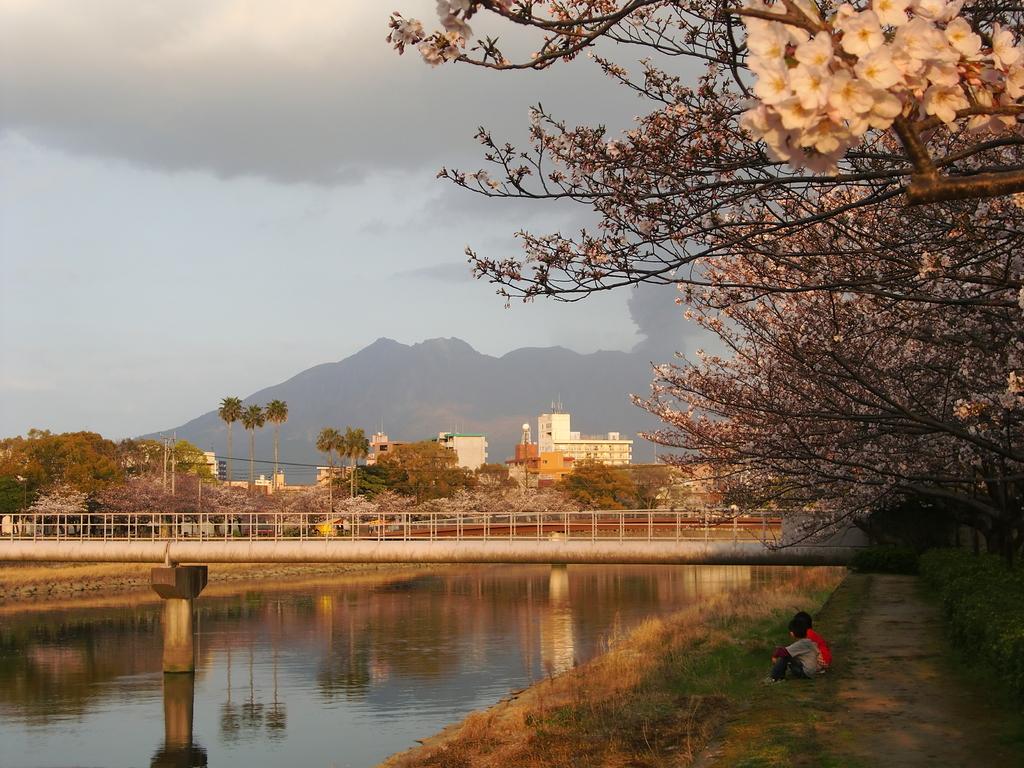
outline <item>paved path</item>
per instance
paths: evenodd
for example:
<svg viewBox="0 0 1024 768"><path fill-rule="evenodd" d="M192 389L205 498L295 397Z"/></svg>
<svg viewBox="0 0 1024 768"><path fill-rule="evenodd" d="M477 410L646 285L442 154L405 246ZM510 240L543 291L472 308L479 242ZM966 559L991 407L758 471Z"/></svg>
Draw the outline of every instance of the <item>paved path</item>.
<svg viewBox="0 0 1024 768"><path fill-rule="evenodd" d="M936 608L920 596L918 578L906 576L872 575L864 613L852 634L848 664L837 691L837 718L850 737L847 748L865 764L900 768L914 766L1024 766L1024 756L1018 748L1000 741L1000 734L993 732L987 712L994 706L980 685L965 685L963 673L955 672Z"/></svg>

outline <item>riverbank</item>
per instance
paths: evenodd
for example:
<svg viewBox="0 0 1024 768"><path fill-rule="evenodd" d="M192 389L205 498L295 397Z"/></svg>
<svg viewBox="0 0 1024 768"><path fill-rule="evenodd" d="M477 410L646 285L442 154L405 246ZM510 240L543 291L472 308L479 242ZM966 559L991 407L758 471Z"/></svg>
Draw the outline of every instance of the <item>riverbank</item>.
<svg viewBox="0 0 1024 768"><path fill-rule="evenodd" d="M696 765L700 768L819 766L910 768L959 768L964 765L1024 767L1024 714L996 675L955 651L948 642L938 609L916 576L850 574L815 619L815 626L829 639L836 657L830 674L813 682L793 681L752 690L748 705L733 717Z"/></svg>
<svg viewBox="0 0 1024 768"><path fill-rule="evenodd" d="M394 756L382 764L388 768L472 768L478 766L676 766L690 763L764 676L768 650L785 637L784 626L795 610L804 609L815 612L842 579L843 570L819 568L800 571L783 583L769 584L740 596L725 593L666 617L650 619L601 656L577 668L532 687L425 740L421 747Z"/></svg>
<svg viewBox="0 0 1024 768"><path fill-rule="evenodd" d="M117 563L0 563L0 606L7 607L24 604L29 607L42 601L57 601L78 598L149 592L151 564ZM348 574L376 574L426 570L430 567L419 564L216 564L209 567L209 590L219 585L248 581L291 585L295 582L321 577L325 578Z"/></svg>

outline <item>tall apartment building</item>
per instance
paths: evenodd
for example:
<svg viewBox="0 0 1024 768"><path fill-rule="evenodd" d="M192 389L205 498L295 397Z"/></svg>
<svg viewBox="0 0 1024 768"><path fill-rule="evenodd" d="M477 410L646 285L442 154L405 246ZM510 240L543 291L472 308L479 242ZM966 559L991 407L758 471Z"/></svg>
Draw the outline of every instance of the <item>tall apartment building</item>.
<svg viewBox="0 0 1024 768"><path fill-rule="evenodd" d="M437 442L445 447L455 451L457 455L457 466L472 470L476 470L487 461L487 442L484 434L474 433L461 433L443 432L438 434Z"/></svg>
<svg viewBox="0 0 1024 768"><path fill-rule="evenodd" d="M377 432L370 438L370 450L366 460L366 465L374 465L386 455L394 452L397 447L407 444L403 441L390 440L387 434L381 432Z"/></svg>
<svg viewBox="0 0 1024 768"><path fill-rule="evenodd" d="M571 431L570 414L566 412L554 412L540 415L538 419L538 445L539 453L559 452L576 461L594 461L611 465L627 465L631 463L633 441L621 438L619 432L609 432L604 435L593 436Z"/></svg>

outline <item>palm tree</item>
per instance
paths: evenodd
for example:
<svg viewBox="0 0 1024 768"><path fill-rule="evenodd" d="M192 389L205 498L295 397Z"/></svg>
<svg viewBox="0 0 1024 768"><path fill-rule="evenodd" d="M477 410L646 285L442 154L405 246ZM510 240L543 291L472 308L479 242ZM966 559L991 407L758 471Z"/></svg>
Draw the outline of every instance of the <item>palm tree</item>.
<svg viewBox="0 0 1024 768"><path fill-rule="evenodd" d="M249 457L249 484L248 489L251 494L254 486L254 449L255 429L260 428L265 425L266 417L262 408L258 405L253 404L247 407L242 411L241 418L244 427L250 434Z"/></svg>
<svg viewBox="0 0 1024 768"><path fill-rule="evenodd" d="M363 429L347 427L342 440L343 450L350 463L350 498L355 496L357 464L358 460L367 456L369 452L369 442Z"/></svg>
<svg viewBox="0 0 1024 768"><path fill-rule="evenodd" d="M274 424L274 467L273 482L275 489L278 475L280 425L287 421L288 413L288 407L286 401L276 399L269 402L265 408L265 413L266 419Z"/></svg>
<svg viewBox="0 0 1024 768"><path fill-rule="evenodd" d="M343 438L337 429L328 427L322 429L318 436L316 444L317 449L327 455L329 468L328 482L330 511L333 515L333 491L334 469L333 456L335 451L341 447Z"/></svg>
<svg viewBox="0 0 1024 768"><path fill-rule="evenodd" d="M230 483L232 479L232 424L240 419L242 415L242 402L240 398L236 397L225 397L221 402L218 412L221 419L226 423L227 429L227 481Z"/></svg>

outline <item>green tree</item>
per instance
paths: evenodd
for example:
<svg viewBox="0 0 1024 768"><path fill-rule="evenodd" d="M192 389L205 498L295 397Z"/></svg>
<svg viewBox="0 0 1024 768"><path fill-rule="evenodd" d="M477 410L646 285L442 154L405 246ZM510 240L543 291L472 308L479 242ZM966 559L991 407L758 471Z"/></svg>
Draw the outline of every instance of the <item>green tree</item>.
<svg viewBox="0 0 1024 768"><path fill-rule="evenodd" d="M389 465L384 463L365 466L359 474L356 485L356 493L371 498L392 487L393 481L392 473L389 469Z"/></svg>
<svg viewBox="0 0 1024 768"><path fill-rule="evenodd" d="M321 430L316 441L316 449L327 455L329 471L328 479L329 499L330 510L333 514L334 458L334 453L340 449L343 443L343 439L341 434L336 428L326 427Z"/></svg>
<svg viewBox="0 0 1024 768"><path fill-rule="evenodd" d="M274 466L273 483L276 485L279 468L279 451L280 425L287 421L288 415L288 406L286 402L278 399L274 399L268 403L265 409L266 420L274 424Z"/></svg>
<svg viewBox="0 0 1024 768"><path fill-rule="evenodd" d="M586 508L597 509L625 509L633 503L636 493L635 485L626 471L594 461L579 461L571 472L557 484L560 490Z"/></svg>
<svg viewBox="0 0 1024 768"><path fill-rule="evenodd" d="M240 420L242 416L242 402L240 398L236 397L225 397L221 402L218 412L221 419L227 425L227 481L230 483L232 479L232 426L234 422Z"/></svg>
<svg viewBox="0 0 1024 768"><path fill-rule="evenodd" d="M423 441L399 446L380 461L393 475L392 487L400 493L415 497L417 503L437 498L450 497L458 491L476 486L476 479L469 470L458 467L455 452L433 441Z"/></svg>
<svg viewBox="0 0 1024 768"><path fill-rule="evenodd" d="M341 442L343 452L349 461L350 469L350 497L354 497L356 493L356 476L358 469L358 460L364 458L368 455L370 446L369 441L362 428L347 427Z"/></svg>
<svg viewBox="0 0 1024 768"><path fill-rule="evenodd" d="M193 444L185 440L179 440L173 447L173 454L174 464L178 472L195 475L201 478L212 479L213 474L207 460L205 453Z"/></svg>
<svg viewBox="0 0 1024 768"><path fill-rule="evenodd" d="M16 475L2 475L0 479L0 514L7 514L23 510L27 508L32 497L28 495L27 477ZM17 479L21 476L22 480Z"/></svg>
<svg viewBox="0 0 1024 768"><path fill-rule="evenodd" d="M253 491L255 477L254 474L254 452L255 430L264 426L266 419L263 409L258 405L253 404L242 410L241 419L244 427L249 433L249 478L248 489L250 493Z"/></svg>

